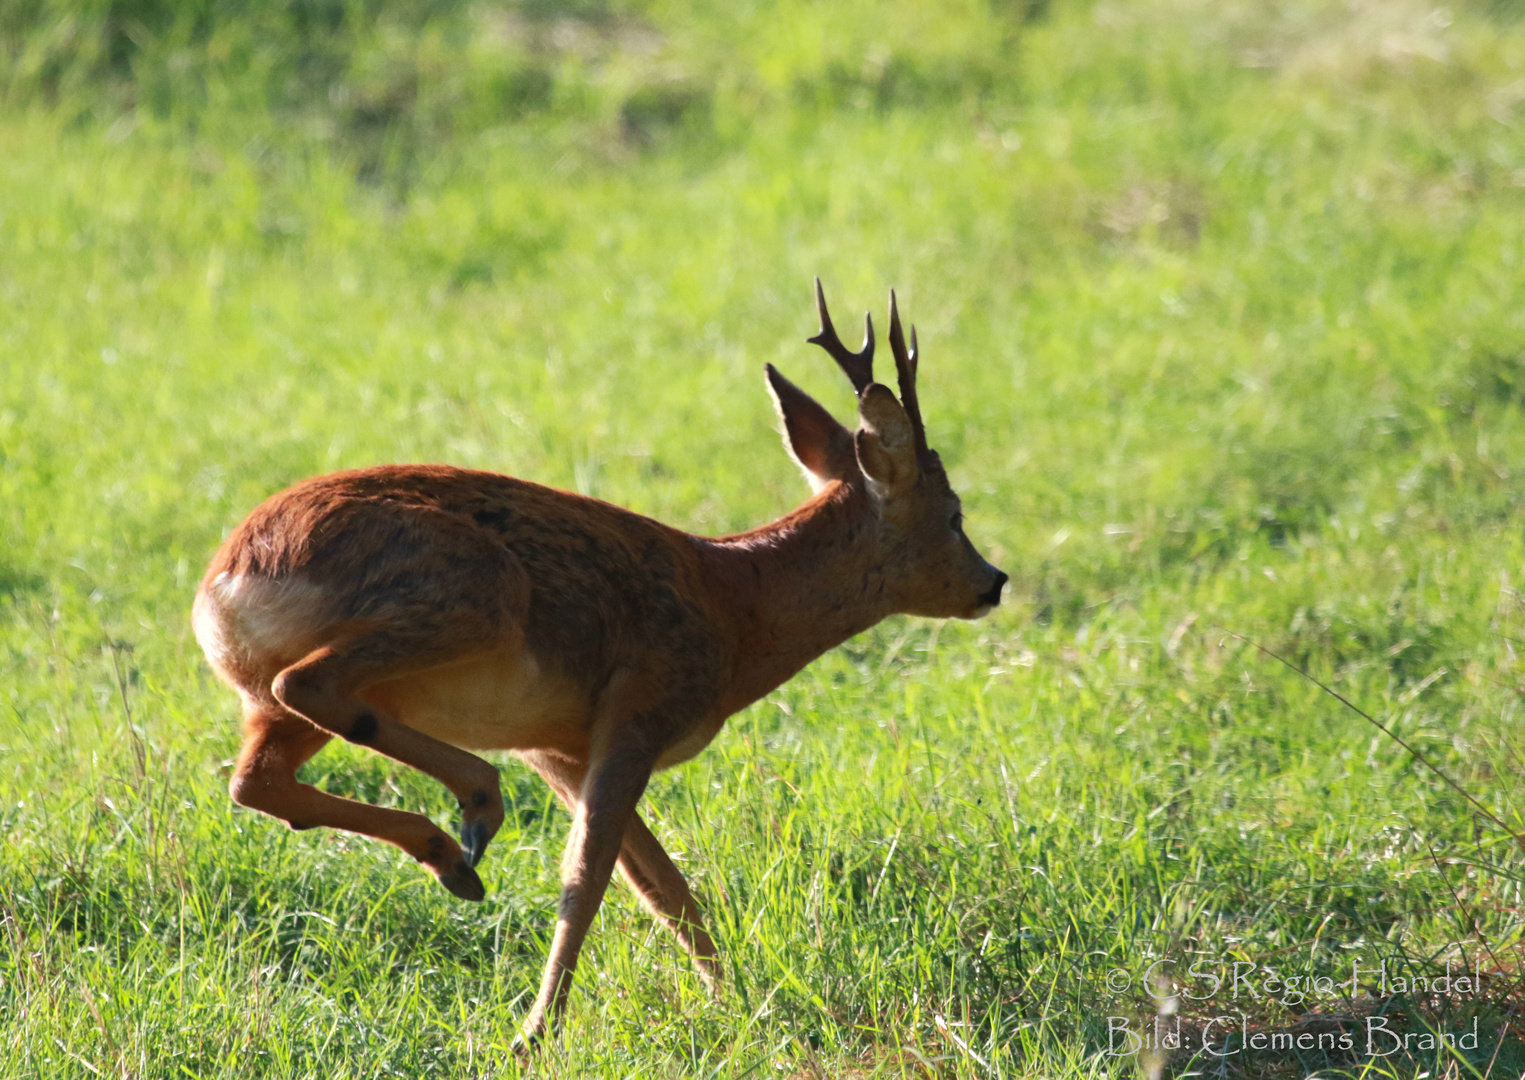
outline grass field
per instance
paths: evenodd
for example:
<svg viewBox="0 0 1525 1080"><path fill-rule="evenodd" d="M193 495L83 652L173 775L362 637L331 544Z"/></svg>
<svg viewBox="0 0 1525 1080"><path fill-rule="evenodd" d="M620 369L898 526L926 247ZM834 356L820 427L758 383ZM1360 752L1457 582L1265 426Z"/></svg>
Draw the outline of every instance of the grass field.
<svg viewBox="0 0 1525 1080"><path fill-rule="evenodd" d="M566 817L526 768L501 760L510 817L483 866L487 902L459 903L395 850L238 811L224 790L238 735L236 702L205 665L188 627L191 593L220 538L265 496L308 474L384 461L454 461L594 494L699 533L722 534L780 515L807 493L778 440L761 373L769 360L847 419L847 381L812 347L811 275L822 275L842 326L894 285L921 334L923 407L980 547L1013 577L1008 603L979 624L893 619L850 642L732 721L700 759L656 778L642 805L706 905L730 981L717 1002L623 886L612 887L583 958L565 1030L533 1072L572 1077L1078 1077L1190 1072L1234 1076L1519 1076L1525 868L1520 649L1525 648L1525 19L1510 4L1198 0L718 4L301 0L287 5L0 2L0 1077L448 1077L520 1074L508 1048L548 945ZM332 745L303 774L330 790L452 819L453 803L434 783L364 751ZM1162 1008L1146 971L1162 959L1178 981L1184 1048L1120 1054ZM1259 642L1367 710L1395 739L1235 635ZM1451 966L1483 985L1415 991Z"/></svg>

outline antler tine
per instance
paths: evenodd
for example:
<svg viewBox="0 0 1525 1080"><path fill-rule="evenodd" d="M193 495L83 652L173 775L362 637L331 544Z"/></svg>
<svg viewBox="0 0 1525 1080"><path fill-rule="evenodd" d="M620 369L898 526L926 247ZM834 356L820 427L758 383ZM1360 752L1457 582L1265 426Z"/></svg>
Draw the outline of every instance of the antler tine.
<svg viewBox="0 0 1525 1080"><path fill-rule="evenodd" d="M898 312L896 293L890 289L890 322L889 339L896 366L901 402L911 420L917 452L925 453L928 447L916 390L916 378L919 356L915 327L911 328L911 345L908 352Z"/></svg>
<svg viewBox="0 0 1525 1080"><path fill-rule="evenodd" d="M873 380L872 365L875 343L871 315L865 315L865 342L860 351L855 353L847 349L839 339L829 316L821 280L817 275L815 279L816 302L820 321L820 330L818 334L805 340L809 343L817 344L827 351L847 375L852 383L856 392L860 395Z"/></svg>

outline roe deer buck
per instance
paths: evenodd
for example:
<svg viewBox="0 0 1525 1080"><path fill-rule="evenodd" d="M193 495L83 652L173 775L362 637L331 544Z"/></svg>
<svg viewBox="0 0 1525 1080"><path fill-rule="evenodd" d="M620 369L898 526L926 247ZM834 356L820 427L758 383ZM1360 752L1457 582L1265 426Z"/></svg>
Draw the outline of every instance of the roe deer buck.
<svg viewBox="0 0 1525 1080"><path fill-rule="evenodd" d="M729 716L773 690L822 653L893 613L976 619L997 605L1007 576L981 558L963 532L960 505L936 453L927 446L915 388L918 355L914 327L908 351L892 292L889 327L901 398L872 379L873 326L857 354L839 342L817 278L818 343L839 363L857 391L860 424L854 434L768 364L766 378L783 422L786 445L814 488L814 497L775 523L716 541L693 536L604 502L499 475L438 465L395 465L331 474L299 483L256 508L218 551L195 598L194 630L212 665L243 699L244 739L229 789L235 802L285 820L294 830L329 825L390 842L426 866L457 897L480 901L485 889L473 868L505 818L497 769L469 750L513 750L546 780L574 816L563 862L559 916L538 996L522 1025L521 1046L529 1047L564 1009L578 952L616 864L652 912L676 934L711 987L719 974L717 952L685 880L635 810L653 771L689 759L709 743ZM297 781L298 768L335 735L428 773L457 796L463 817L460 844L422 815L342 799Z"/></svg>

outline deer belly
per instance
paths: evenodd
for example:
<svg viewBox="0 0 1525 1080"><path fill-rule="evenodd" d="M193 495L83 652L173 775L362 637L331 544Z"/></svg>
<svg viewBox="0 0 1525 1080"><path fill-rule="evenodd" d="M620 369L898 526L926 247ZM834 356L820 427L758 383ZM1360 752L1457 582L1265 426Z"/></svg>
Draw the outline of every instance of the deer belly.
<svg viewBox="0 0 1525 1080"><path fill-rule="evenodd" d="M586 697L572 681L544 671L527 649L505 648L456 660L371 684L358 695L416 730L456 746L471 750L558 749L571 753L587 750L589 707Z"/></svg>

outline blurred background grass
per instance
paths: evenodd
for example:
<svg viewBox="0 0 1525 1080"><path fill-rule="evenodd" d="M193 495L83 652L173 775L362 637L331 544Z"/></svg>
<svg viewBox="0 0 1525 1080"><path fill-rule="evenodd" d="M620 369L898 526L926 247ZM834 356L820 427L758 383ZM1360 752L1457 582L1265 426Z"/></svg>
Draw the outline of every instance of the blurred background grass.
<svg viewBox="0 0 1525 1080"><path fill-rule="evenodd" d="M714 1005L630 898L614 890L583 964L567 1037L552 1059L567 1075L1094 1075L1136 1066L1107 1053L1107 1016L1153 1011L1145 993L1109 991L1104 974L1159 958L1349 975L1352 958L1432 972L1449 960L1491 970L1487 995L1212 1003L1267 1030L1383 1009L1415 1031L1515 1016L1521 901L1518 702L1525 381L1525 30L1518 5L1160 0L925 4L0 3L0 990L0 1075L458 1075L516 1068L505 1050L544 951L565 819L522 768L503 763L514 811L486 866L492 897L478 909L454 903L388 849L235 813L221 788L237 741L234 703L202 665L185 617L195 582L220 537L262 498L306 474L383 460L450 460L593 493L699 532L722 534L779 514L803 495L760 382L770 359L847 418L846 381L800 340L814 329L808 281L822 274L843 326L893 284L921 332L927 423L965 499L972 536L1014 578L1008 606L976 625L891 620L739 717L703 758L655 783L647 805L707 902L731 967L733 992ZM374 756L334 747L308 769L327 788L450 817L440 791ZM1223 630L1257 638L1368 707L1505 821L1492 824L1396 744ZM1518 1047L1493 1041L1474 1059L1418 1054L1377 1063L1411 1075L1518 1067ZM1288 1075L1362 1067L1358 1055L1238 1056L1233 1070Z"/></svg>

